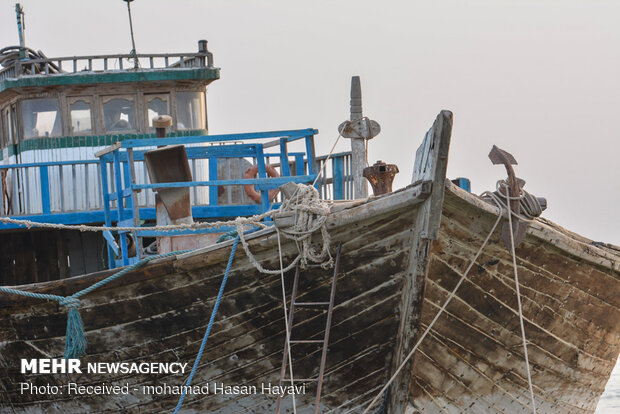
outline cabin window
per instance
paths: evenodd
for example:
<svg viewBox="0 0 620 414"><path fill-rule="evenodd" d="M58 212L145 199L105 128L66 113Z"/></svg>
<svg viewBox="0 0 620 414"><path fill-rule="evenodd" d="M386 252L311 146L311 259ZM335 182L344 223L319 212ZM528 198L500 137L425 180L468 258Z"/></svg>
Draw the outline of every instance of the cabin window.
<svg viewBox="0 0 620 414"><path fill-rule="evenodd" d="M93 133L92 124L92 118L91 105L89 99L85 98L69 98L69 107L71 126L71 135L89 135Z"/></svg>
<svg viewBox="0 0 620 414"><path fill-rule="evenodd" d="M25 139L31 138L60 136L62 133L62 126L59 108L58 100L54 98L49 98L45 99L36 99L24 100L21 105L22 111L24 134Z"/></svg>
<svg viewBox="0 0 620 414"><path fill-rule="evenodd" d="M149 129L150 132L154 132L155 130L153 126L153 118L162 115L170 115L169 102L169 95L145 95L145 105L147 112L147 117Z"/></svg>
<svg viewBox="0 0 620 414"><path fill-rule="evenodd" d="M8 107L3 113L3 133L4 137L3 142L3 146L7 146L13 142L13 133L14 127L12 121L11 113Z"/></svg>
<svg viewBox="0 0 620 414"><path fill-rule="evenodd" d="M106 131L110 132L129 131L136 131L135 107L133 98L111 98L104 102L103 107L105 126Z"/></svg>
<svg viewBox="0 0 620 414"><path fill-rule="evenodd" d="M204 92L177 92L176 95L177 119L177 130L194 129L205 129L206 114L205 107Z"/></svg>

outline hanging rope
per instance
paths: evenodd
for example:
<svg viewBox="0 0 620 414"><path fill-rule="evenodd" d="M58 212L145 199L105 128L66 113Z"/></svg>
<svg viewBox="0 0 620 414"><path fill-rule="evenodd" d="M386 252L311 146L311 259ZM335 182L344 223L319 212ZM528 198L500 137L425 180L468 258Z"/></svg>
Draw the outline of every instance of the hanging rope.
<svg viewBox="0 0 620 414"><path fill-rule="evenodd" d="M366 408L362 414L366 414L384 393L396 378L400 372L411 358L419 346L430 331L440 316L445 310L447 306L453 298L459 288L481 253L500 222L502 217L502 208L500 203L496 204L500 210L498 217L485 239L483 243L476 253L466 269L465 272L461 273L455 270L459 274L460 278L455 286L442 306L409 353L401 363L392 376L384 386Z"/></svg>
<svg viewBox="0 0 620 414"><path fill-rule="evenodd" d="M509 201L513 199L518 199L521 197L511 197L509 194L508 184L503 185L508 203L506 203L508 214L508 222L510 230L510 237L511 243L510 243L513 266L517 299L522 339L526 369L528 379L528 383L532 406L533 414L536 414L536 407L531 376L528 354L526 336L525 332L520 292L519 287L518 271L517 269L515 248L514 241L514 230L512 226L512 215L510 203Z"/></svg>
<svg viewBox="0 0 620 414"><path fill-rule="evenodd" d="M78 358L86 353L85 352L87 342L84 329L83 321L79 312L80 302L79 298L119 278L153 260L189 252L190 250L171 252L147 257L100 281L88 287L69 296L62 296L24 291L0 286L0 292L45 300L53 300L58 302L62 306L68 309L68 314L64 355L65 359Z"/></svg>
<svg viewBox="0 0 620 414"><path fill-rule="evenodd" d="M285 324L286 342L286 346L291 386L294 386L294 380L292 364L292 360L290 342L290 332L289 328L288 315L286 303L286 296L283 264L280 231L276 228L278 239L278 246L280 269L281 285L282 289L283 305ZM291 393L293 409L293 413L296 414L296 404L295 397L294 393Z"/></svg>
<svg viewBox="0 0 620 414"><path fill-rule="evenodd" d="M215 319L223 294L237 248L240 237L238 235L234 240L224 276L221 283L217 298L215 303L198 353L195 360L191 371L183 387L182 386L183 391L175 408L174 414L178 413L183 403L186 394L186 390L191 384L191 382L197 370L207 342L214 323Z"/></svg>

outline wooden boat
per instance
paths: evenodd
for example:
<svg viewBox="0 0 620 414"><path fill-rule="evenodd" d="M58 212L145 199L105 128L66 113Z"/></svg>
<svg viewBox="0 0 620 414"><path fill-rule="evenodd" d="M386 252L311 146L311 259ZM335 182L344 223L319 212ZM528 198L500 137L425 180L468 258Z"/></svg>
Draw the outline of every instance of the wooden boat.
<svg viewBox="0 0 620 414"><path fill-rule="evenodd" d="M404 359L422 335L493 228L501 209L453 185L445 176L453 115L443 110L416 155L415 183L387 195L333 204L326 223L333 247L340 245L341 254L320 407L315 408L315 383L307 382L305 392L295 396L296 412L362 413L402 363L405 367L370 412L409 413L493 413L531 412L511 254L502 241L500 226L496 228L462 285L408 362ZM618 356L620 343L620 248L592 242L541 218L529 223L524 240L515 250L535 403L539 413L593 413ZM88 348L81 364L101 362L179 362L193 364L231 252L232 240L201 248L195 251L154 261L83 297L80 311L87 331ZM52 358L62 356L67 312L52 302L2 294L0 304L0 413L69 412L171 412L180 397L171 389L161 393L144 393L144 386L182 386L188 374L21 374L19 363L21 358ZM280 275L260 274L240 249L235 258L213 330L192 385L209 386L212 392L186 396L181 412L259 413L275 412L278 396L261 391L261 384L278 385L286 336ZM332 271L313 267L301 272L297 298L304 302L324 302L330 293ZM264 268L279 269L278 238L273 226L246 236L251 251ZM111 270L61 280L20 286L22 290L68 295L112 274ZM321 348L319 343L293 344L291 355L296 378L317 378ZM292 331L295 338L312 339L323 338L326 311L297 310ZM66 394L69 381L83 385L128 384L130 391L127 395ZM20 383L65 387L63 394L20 393ZM282 239L282 263L289 264L299 252L294 241ZM246 387L231 393L217 392L217 385ZM293 412L292 397L285 396L281 412ZM293 270L285 274L286 290L290 298Z"/></svg>

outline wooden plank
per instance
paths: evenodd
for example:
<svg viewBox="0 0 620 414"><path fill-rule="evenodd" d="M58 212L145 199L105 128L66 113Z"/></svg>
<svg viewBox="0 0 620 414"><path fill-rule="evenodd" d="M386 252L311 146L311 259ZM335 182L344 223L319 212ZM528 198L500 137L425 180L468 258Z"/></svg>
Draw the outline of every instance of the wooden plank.
<svg viewBox="0 0 620 414"><path fill-rule="evenodd" d="M422 333L418 331L418 323L420 319L425 280L428 269L431 241L437 238L437 233L441 215L448 154L452 125L452 113L448 111L442 111L437 117L431 129L426 135L421 147L423 152L418 149L416 159L420 159L418 175L414 172L414 183L421 179L429 179L432 183L432 190L430 196L415 213L415 224L411 231L411 249L408 268L400 306L402 310L399 330L392 368L392 373L396 371L415 344L416 336ZM409 390L411 377L410 373L413 360L409 360L392 385L389 403L389 412L404 412L409 398Z"/></svg>

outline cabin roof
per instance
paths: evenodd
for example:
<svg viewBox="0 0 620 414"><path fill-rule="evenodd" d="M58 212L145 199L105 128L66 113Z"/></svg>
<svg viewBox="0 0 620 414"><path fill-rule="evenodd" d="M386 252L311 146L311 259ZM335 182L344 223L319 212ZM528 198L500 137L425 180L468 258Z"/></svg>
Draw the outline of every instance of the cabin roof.
<svg viewBox="0 0 620 414"><path fill-rule="evenodd" d="M125 54L105 55L77 56L48 58L40 52L36 53L27 48L12 49L5 52L0 70L0 94L11 89L38 87L59 87L77 85L109 84L114 83L197 81L207 84L220 78L220 69L213 66L213 54L207 50L206 41L201 39L198 52L186 53L152 54L143 54L129 55ZM27 57L20 57L19 53L23 53L28 52Z"/></svg>
<svg viewBox="0 0 620 414"><path fill-rule="evenodd" d="M219 79L220 75L220 68L192 68L186 69L174 68L172 69L151 69L132 71L89 72L69 73L64 73L44 75L29 75L16 78L11 78L0 80L0 93L10 89L14 89L28 87L40 87L95 84L108 83L139 82L166 81L199 80L203 80L208 82Z"/></svg>

